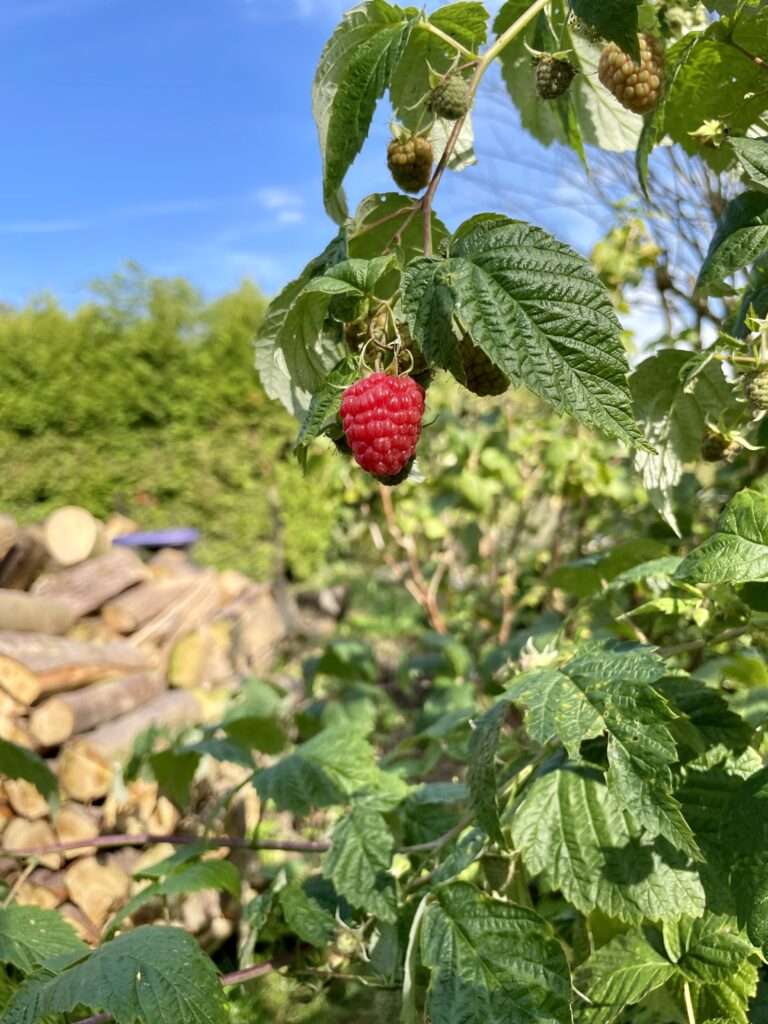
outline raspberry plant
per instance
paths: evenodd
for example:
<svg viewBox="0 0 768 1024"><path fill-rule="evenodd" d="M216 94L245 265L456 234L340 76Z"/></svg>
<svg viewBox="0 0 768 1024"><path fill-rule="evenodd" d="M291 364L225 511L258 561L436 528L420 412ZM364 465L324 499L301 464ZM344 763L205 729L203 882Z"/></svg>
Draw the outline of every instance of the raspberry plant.
<svg viewBox="0 0 768 1024"><path fill-rule="evenodd" d="M135 757L183 807L203 756L244 764L261 803L260 827L242 843L258 871L203 857L229 840L208 825L149 875L153 880L110 925L103 946L87 950L55 913L10 905L0 910L0 958L10 966L3 1024L29 1024L84 1007L120 1024L276 1019L262 1003L245 1016L221 994L244 981L290 978L293 1020L300 1000L331 992L328 1019L400 1020L405 1024L759 1024L768 1014L763 968L768 950L768 769L765 764L768 511L764 385L768 364L768 142L768 12L754 0L677 4L613 0L506 0L493 21L475 0L444 5L432 13L371 0L346 13L322 54L312 96L322 150L324 207L339 228L325 249L271 304L257 347L261 381L300 421L296 450L305 463L322 436L336 444L358 521L345 521L352 537L378 494L390 542L375 521L370 532L389 565L396 545L407 554L403 578L434 629L416 649L384 667L356 636L337 637L304 663L301 701L254 679L220 723L182 737L159 753L150 742ZM739 180L743 188L725 207L690 293L695 317L629 366L610 291L652 272L662 293L682 287L669 254L627 252L636 231L613 233L632 272L620 275L604 244L601 271L544 229L497 213L479 213L451 232L435 211L441 180L472 162L472 108L487 71L497 61L523 127L545 144L570 145L587 164L593 148L635 153L638 192L654 198L652 150L662 141ZM182 932L128 922L147 902L208 886L239 895L241 882L251 898L240 910L241 943L226 954L220 986L211 962ZM350 213L342 185L386 92L396 121L388 162L400 186L422 197L375 191ZM422 414L421 398L454 387L491 397L426 427L418 450L423 484L406 480ZM36 755L2 743L0 769L54 795L55 779ZM541 100L531 55L556 54L577 71L567 92ZM409 430L386 474L367 450L390 452L398 411ZM350 456L385 481L374 493ZM436 549L447 520L454 528L454 546ZM426 513L418 493L441 484ZM441 610L438 592L448 573L451 593ZM644 515L641 486L654 506L653 523ZM390 484L405 494L400 520Z"/></svg>

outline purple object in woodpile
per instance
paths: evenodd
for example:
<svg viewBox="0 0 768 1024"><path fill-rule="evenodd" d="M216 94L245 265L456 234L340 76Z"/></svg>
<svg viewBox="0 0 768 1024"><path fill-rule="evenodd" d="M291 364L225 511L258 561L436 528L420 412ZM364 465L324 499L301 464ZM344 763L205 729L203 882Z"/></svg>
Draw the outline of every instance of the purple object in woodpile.
<svg viewBox="0 0 768 1024"><path fill-rule="evenodd" d="M113 541L114 545L130 547L143 547L153 549L158 549L170 547L175 548L181 548L190 547L199 540L200 531L194 528L179 527L152 531L140 531L117 536Z"/></svg>

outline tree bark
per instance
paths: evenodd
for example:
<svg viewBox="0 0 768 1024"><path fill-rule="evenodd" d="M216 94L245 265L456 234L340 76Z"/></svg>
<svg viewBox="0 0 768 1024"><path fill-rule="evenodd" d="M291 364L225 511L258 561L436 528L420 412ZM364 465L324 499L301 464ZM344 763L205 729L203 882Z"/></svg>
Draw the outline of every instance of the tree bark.
<svg viewBox="0 0 768 1024"><path fill-rule="evenodd" d="M134 675L93 684L83 689L50 697L30 712L29 726L32 736L43 746L49 747L63 743L75 734L84 732L131 711L157 696L165 689L165 682L159 674L140 673Z"/></svg>
<svg viewBox="0 0 768 1024"><path fill-rule="evenodd" d="M106 602L148 577L149 571L136 553L130 550L117 548L108 553L55 573L49 573L37 580L33 587L33 593L43 596L59 598L71 606L75 618L80 618L100 609Z"/></svg>
<svg viewBox="0 0 768 1024"><path fill-rule="evenodd" d="M92 731L83 734L72 742L79 745L82 749L108 760L116 760L129 754L137 737L152 725L171 727L179 727L199 722L200 705L197 699L188 691L172 690L161 694L142 706ZM68 743L64 748L65 753L69 748Z"/></svg>
<svg viewBox="0 0 768 1024"><path fill-rule="evenodd" d="M77 617L67 602L52 597L38 596L12 589L0 589L0 630L35 632L57 635L65 633L73 624Z"/></svg>
<svg viewBox="0 0 768 1024"><path fill-rule="evenodd" d="M182 580L152 581L141 583L105 604L102 610L102 616L107 625L116 632L123 634L131 634L189 593L194 583L187 579Z"/></svg>
<svg viewBox="0 0 768 1024"><path fill-rule="evenodd" d="M71 689L120 672L143 669L148 666L148 656L126 642L120 641L100 645L83 643L66 638L51 637L43 634L2 631L0 635L0 686L22 704L30 705L44 695Z"/></svg>
<svg viewBox="0 0 768 1024"><path fill-rule="evenodd" d="M31 528L19 532L16 536L13 544L0 562L0 586L11 589L26 590L42 572L48 560L48 554L39 531Z"/></svg>

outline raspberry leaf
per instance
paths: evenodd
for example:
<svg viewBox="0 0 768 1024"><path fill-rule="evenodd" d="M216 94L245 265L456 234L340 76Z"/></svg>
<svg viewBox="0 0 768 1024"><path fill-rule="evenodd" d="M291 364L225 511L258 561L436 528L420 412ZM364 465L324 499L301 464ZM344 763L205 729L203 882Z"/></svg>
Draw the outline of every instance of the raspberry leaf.
<svg viewBox="0 0 768 1024"><path fill-rule="evenodd" d="M3 1015L3 1024L31 1024L50 1014L68 1012L82 1006L111 1014L117 1024L133 1024L138 1020L150 1020L155 1024L225 1024L228 1018L223 995L214 964L200 949L194 938L179 928L160 926L143 926L102 945L96 950L50 961L20 987Z"/></svg>
<svg viewBox="0 0 768 1024"><path fill-rule="evenodd" d="M694 357L689 352L667 349L643 361L631 376L629 381L634 401L635 415L644 428L646 439L653 449L636 453L635 463L655 507L678 536L680 532L673 503L674 489L682 478L684 464L698 460L708 418L715 420L734 400L719 363L709 362L689 382L687 368L695 369Z"/></svg>
<svg viewBox="0 0 768 1024"><path fill-rule="evenodd" d="M631 930L617 936L590 956L576 973L575 983L578 990L588 995L592 1007L584 1014L585 1024L611 1024L626 1006L635 1004L673 978L677 972L676 966L660 952L640 930Z"/></svg>
<svg viewBox="0 0 768 1024"><path fill-rule="evenodd" d="M768 579L768 496L752 489L744 489L735 495L725 508L712 535L686 557L676 573L677 578L697 583L741 583Z"/></svg>
<svg viewBox="0 0 768 1024"><path fill-rule="evenodd" d="M520 381L556 408L611 436L633 443L642 439L632 416L625 355L620 340L620 327L605 289L585 259L541 229L500 215L478 215L460 227L450 246L450 255L447 260L419 259L410 264L403 277L403 305L409 328L431 363L452 370L458 358L457 325L513 382Z"/></svg>
<svg viewBox="0 0 768 1024"><path fill-rule="evenodd" d="M404 263L423 254L423 217L414 215L415 201L397 193L376 193L363 200L358 207L349 226L349 254L353 257L369 259L385 251L396 251ZM439 218L432 212L432 237L435 250L449 235L448 230Z"/></svg>
<svg viewBox="0 0 768 1024"><path fill-rule="evenodd" d="M309 262L298 277L285 286L268 307L256 341L256 366L262 384L268 396L279 401L293 414L299 416L306 412L311 396L307 389L300 387L293 378L278 340L292 305L306 284L311 280L322 275L328 269L346 258L347 246L345 234L341 230L320 255Z"/></svg>
<svg viewBox="0 0 768 1024"><path fill-rule="evenodd" d="M561 890L566 899L585 914L598 908L609 916L632 925L645 920L669 920L685 914L696 917L704 912L705 896L699 873L663 840L649 838L626 811L621 800L614 796L595 769L584 766L566 766L534 780L512 821L513 840L531 874L538 875L549 890Z"/></svg>
<svg viewBox="0 0 768 1024"><path fill-rule="evenodd" d="M640 0L571 0L571 7L575 14L594 29L603 37L615 43L635 60L639 60L638 31L638 9Z"/></svg>
<svg viewBox="0 0 768 1024"><path fill-rule="evenodd" d="M746 192L729 203L714 235L699 275L697 288L705 293L717 295L728 295L734 291L725 281L726 277L750 265L768 250L768 195L761 192Z"/></svg>
<svg viewBox="0 0 768 1024"><path fill-rule="evenodd" d="M0 775L12 779L21 779L31 783L49 801L55 803L58 799L58 781L44 760L33 752L8 741L0 739Z"/></svg>
<svg viewBox="0 0 768 1024"><path fill-rule="evenodd" d="M354 805L348 814L337 823L331 835L331 848L326 855L323 867L324 876L331 880L337 892L346 898L353 907L366 910L384 921L395 921L397 916L393 876L388 874L394 849L394 839L381 813L365 803L361 802Z"/></svg>
<svg viewBox="0 0 768 1024"><path fill-rule="evenodd" d="M735 138L731 140L731 145L751 184L760 191L768 192L768 139Z"/></svg>
<svg viewBox="0 0 768 1024"><path fill-rule="evenodd" d="M546 921L531 909L490 897L468 883L456 882L435 890L433 900L427 904L420 936L421 962L431 973L426 1005L432 1024L479 1024L489 1021L523 1021L542 1024L568 1024L572 1021L570 973L564 953Z"/></svg>
<svg viewBox="0 0 768 1024"><path fill-rule="evenodd" d="M315 899L310 894L300 882L291 882L279 891L278 899L287 925L302 940L319 948L326 947L333 938L336 928L333 916Z"/></svg>
<svg viewBox="0 0 768 1024"><path fill-rule="evenodd" d="M323 188L326 211L339 224L347 217L346 201L341 187L344 177L365 141L377 102L381 98L404 51L418 15L413 8L404 9L383 0L367 0L346 14L324 48L313 83L313 113L318 129L323 162Z"/></svg>
<svg viewBox="0 0 768 1024"><path fill-rule="evenodd" d="M58 914L53 911L18 905L11 905L0 909L0 962L11 965L26 973L31 972L48 959L69 953L87 953L87 947L76 935L72 927Z"/></svg>

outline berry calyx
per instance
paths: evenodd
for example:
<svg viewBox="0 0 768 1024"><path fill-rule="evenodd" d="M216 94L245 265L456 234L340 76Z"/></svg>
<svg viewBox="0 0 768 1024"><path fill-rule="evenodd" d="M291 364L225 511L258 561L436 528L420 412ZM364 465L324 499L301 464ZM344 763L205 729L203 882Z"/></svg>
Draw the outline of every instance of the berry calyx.
<svg viewBox="0 0 768 1024"><path fill-rule="evenodd" d="M397 186L407 192L418 192L427 186L431 177L433 161L433 149L428 139L421 136L413 136L403 139L396 138L390 142L387 152L387 161L390 172Z"/></svg>
<svg viewBox="0 0 768 1024"><path fill-rule="evenodd" d="M759 413L768 410L768 367L746 375L744 379L744 393L754 413Z"/></svg>
<svg viewBox="0 0 768 1024"><path fill-rule="evenodd" d="M438 117L454 121L466 115L469 109L469 87L462 75L458 73L452 73L444 79L432 90L428 102L428 109Z"/></svg>
<svg viewBox="0 0 768 1024"><path fill-rule="evenodd" d="M540 98L546 100L553 100L558 98L566 92L577 72L577 68L569 61L557 58L550 54L545 54L536 60L535 78L537 93Z"/></svg>
<svg viewBox="0 0 768 1024"><path fill-rule="evenodd" d="M469 338L465 336L462 340L460 350L465 376L464 386L478 396L492 396L499 395L506 391L510 385L509 379L489 358L481 349L473 344Z"/></svg>
<svg viewBox="0 0 768 1024"><path fill-rule="evenodd" d="M396 377L382 372L375 372L348 387L343 393L340 412L344 433L355 460L365 471L382 480L397 477L412 459L420 436L425 399L423 388L409 376Z"/></svg>
<svg viewBox="0 0 768 1024"><path fill-rule="evenodd" d="M664 78L664 52L662 40L648 34L643 34L639 36L640 60L639 65L615 43L609 43L601 53L598 69L598 75L601 82L616 98L626 108L637 114L645 114L655 109L661 96Z"/></svg>

